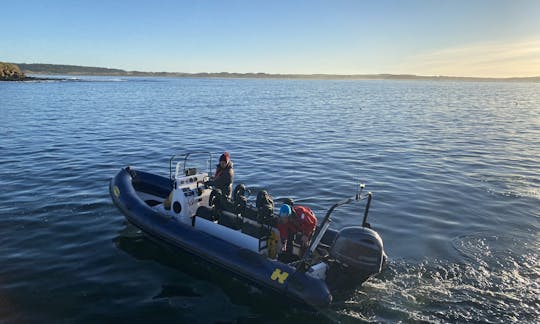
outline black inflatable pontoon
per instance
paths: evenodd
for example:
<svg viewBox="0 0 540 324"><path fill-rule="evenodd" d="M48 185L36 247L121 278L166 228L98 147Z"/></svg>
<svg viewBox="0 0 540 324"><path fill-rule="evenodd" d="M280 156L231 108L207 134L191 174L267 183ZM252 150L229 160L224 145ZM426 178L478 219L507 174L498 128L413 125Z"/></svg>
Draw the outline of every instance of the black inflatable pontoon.
<svg viewBox="0 0 540 324"><path fill-rule="evenodd" d="M359 193L332 206L318 227L311 241L309 248L302 251L299 244L293 243L291 249L282 253L280 240L273 208L261 208L258 200L255 207L248 203L245 186L240 185L235 188L232 199L225 197L217 190L212 187L212 180L209 176L212 163L212 155L208 153L209 173L187 167L188 159L201 153L184 154L183 159L176 163L176 170L173 175L173 163L178 156L171 157L169 168L169 178L137 170L130 167L123 168L110 182L110 191L113 202L131 223L153 238L183 250L221 267L263 289L269 289L301 303L315 307L331 304L333 291L352 284L359 284L381 271L385 258L382 239L366 222L372 195ZM331 212L338 206L359 200L367 200L361 226L346 227L338 231L329 229Z"/></svg>

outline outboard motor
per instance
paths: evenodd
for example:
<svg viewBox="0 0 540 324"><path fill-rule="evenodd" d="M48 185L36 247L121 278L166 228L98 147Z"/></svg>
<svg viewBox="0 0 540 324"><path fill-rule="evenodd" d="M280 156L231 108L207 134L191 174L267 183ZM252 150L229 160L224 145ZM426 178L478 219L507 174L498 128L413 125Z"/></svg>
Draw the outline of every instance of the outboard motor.
<svg viewBox="0 0 540 324"><path fill-rule="evenodd" d="M335 235L325 260L329 267L326 273L326 281L330 290L333 291L344 289L349 289L356 284L363 282L372 276L381 272L386 260L382 239L377 232L373 230L367 222L367 218L372 198L372 193L370 192L364 197L361 192L365 185L361 185L360 190L355 196L341 201L333 205L328 211L304 257L304 262L300 265L305 265L307 260L309 261L314 253L330 225L330 214L338 207L356 201L367 199L366 205L362 222L362 226L353 226L344 228Z"/></svg>
<svg viewBox="0 0 540 324"><path fill-rule="evenodd" d="M382 240L378 233L368 227L353 226L344 228L338 232L330 250L330 255L336 260L341 263L343 267L347 268L350 275L363 277L361 280L375 274L381 272L385 259L385 255Z"/></svg>

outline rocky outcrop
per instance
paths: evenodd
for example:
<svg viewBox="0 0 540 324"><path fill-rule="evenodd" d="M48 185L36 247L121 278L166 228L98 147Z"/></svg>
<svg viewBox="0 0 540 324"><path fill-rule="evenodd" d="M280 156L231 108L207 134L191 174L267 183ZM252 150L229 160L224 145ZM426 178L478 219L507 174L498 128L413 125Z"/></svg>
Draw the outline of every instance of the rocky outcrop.
<svg viewBox="0 0 540 324"><path fill-rule="evenodd" d="M13 64L0 62L0 81L21 81L26 79L25 75L20 69L18 66Z"/></svg>

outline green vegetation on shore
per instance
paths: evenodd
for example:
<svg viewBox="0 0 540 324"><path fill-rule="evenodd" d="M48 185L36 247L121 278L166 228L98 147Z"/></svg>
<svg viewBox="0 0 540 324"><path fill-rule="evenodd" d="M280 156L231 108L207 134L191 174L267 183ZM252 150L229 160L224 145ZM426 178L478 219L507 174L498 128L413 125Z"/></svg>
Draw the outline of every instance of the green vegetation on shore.
<svg viewBox="0 0 540 324"><path fill-rule="evenodd" d="M353 80L369 79L386 80L439 80L462 81L513 81L540 82L540 77L506 78L489 78L467 77L435 76L428 76L385 74L345 75L321 74L278 74L256 73L231 73L227 72L213 73L192 73L170 72L151 72L129 71L118 69L111 69L107 68L67 65L45 64L33 64L19 63L17 64L24 73L36 75L84 75L107 76L147 76L170 77L204 77L227 78L256 78L279 79L330 79Z"/></svg>

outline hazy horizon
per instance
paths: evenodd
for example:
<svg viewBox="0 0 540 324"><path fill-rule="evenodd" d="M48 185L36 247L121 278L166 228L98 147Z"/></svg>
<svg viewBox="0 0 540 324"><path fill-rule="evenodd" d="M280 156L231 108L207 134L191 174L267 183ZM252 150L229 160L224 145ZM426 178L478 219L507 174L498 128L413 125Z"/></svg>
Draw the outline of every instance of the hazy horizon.
<svg viewBox="0 0 540 324"><path fill-rule="evenodd" d="M524 77L490 77L468 76L438 75L407 74L387 73L356 74L340 74L318 73L305 73L301 74L283 73L270 73L262 71L246 72L225 71L213 72L202 71L196 72L172 71L143 71L139 69L131 70L126 70L115 67L105 67L91 66L67 64L45 63L34 62L30 63L26 62L5 62L19 65L23 64L40 65L65 66L70 66L76 68L109 69L107 70L120 70L129 73L141 73L158 74L162 73L171 74L219 74L223 73L230 74L244 74L251 75L262 74L272 76L272 75L297 76L318 76L316 75L327 76L359 77L366 76L383 76L387 75L392 76L407 76L431 78L452 78L487 79L532 78L539 78L539 75ZM36 73L40 75L44 73Z"/></svg>

